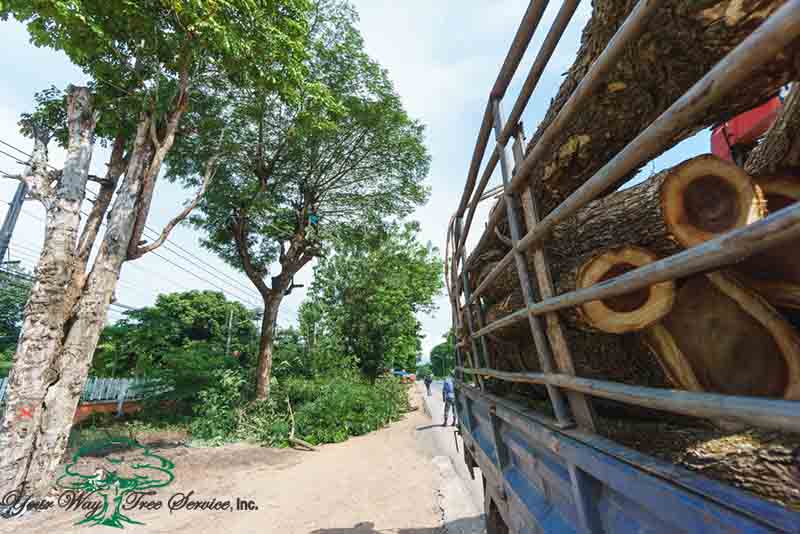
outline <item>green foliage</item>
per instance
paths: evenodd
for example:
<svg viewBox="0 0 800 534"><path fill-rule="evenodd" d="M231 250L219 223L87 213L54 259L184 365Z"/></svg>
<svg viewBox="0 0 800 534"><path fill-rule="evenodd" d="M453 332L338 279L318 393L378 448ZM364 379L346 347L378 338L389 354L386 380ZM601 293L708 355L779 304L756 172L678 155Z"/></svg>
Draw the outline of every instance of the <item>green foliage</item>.
<svg viewBox="0 0 800 534"><path fill-rule="evenodd" d="M157 401L163 396L177 402L176 410L186 411L202 389L209 385L215 371L221 369L250 369L255 359L252 349L257 334L254 322L256 315L238 302L227 301L222 293L211 291L190 291L159 295L154 306L126 312L126 318L104 330L94 356L91 373L95 376L145 376L158 384L158 392L163 391L163 386L169 386L170 390L162 395L155 395L153 401ZM226 355L229 319L231 320L230 355Z"/></svg>
<svg viewBox="0 0 800 534"><path fill-rule="evenodd" d="M248 351L252 352L252 341L256 337L255 314L237 302L227 300L221 292L196 290L158 295L155 305L137 310L125 312L125 318L104 330L93 361L92 373L98 376L119 376L148 375L155 369L172 367L176 364L191 369L205 365L207 360L224 361L228 335L228 322L231 318L231 353L239 352L244 360L248 359Z"/></svg>
<svg viewBox="0 0 800 534"><path fill-rule="evenodd" d="M200 394L201 401L196 407L196 416L191 425L192 436L210 444L217 444L240 440L251 440L271 446L287 446L291 427L287 399L290 400L295 419L295 436L314 444L338 442L376 430L401 417L408 409L407 388L394 378L381 379L372 385L352 375L321 379L289 378L275 385L270 400L249 402L242 393L245 380L240 371L216 371L214 383Z"/></svg>
<svg viewBox="0 0 800 534"><path fill-rule="evenodd" d="M31 285L25 272L12 266L3 268L5 272L0 272L0 376L5 376L10 369L12 360L16 347L22 323L24 309L30 293Z"/></svg>
<svg viewBox="0 0 800 534"><path fill-rule="evenodd" d="M312 5L305 0L284 0L265 2L250 0L143 0L119 2L104 0L4 0L0 5L0 18L11 16L26 24L33 43L63 51L72 61L105 87L99 90L104 97L120 98L151 93L155 85L163 86L176 79L189 67L195 77L209 72L222 73L239 84L253 84L270 89L299 87L304 74L302 61L307 33L306 15Z"/></svg>
<svg viewBox="0 0 800 534"><path fill-rule="evenodd" d="M308 72L308 84L317 90L303 92L296 101L256 91L243 91L227 86L217 87L197 105L230 111L224 123L193 124L188 128L195 133L176 146L169 160L169 177L194 184L203 169L204 156L220 149L226 154L193 222L209 234L203 244L234 266L245 271L264 292L271 266L277 259L281 264L281 273L272 279L272 290L280 283L287 284L293 275L321 251L333 236L372 230L389 217L407 214L428 196L423 181L429 168L429 158L423 143L423 126L408 117L384 70L363 51L363 41L355 26L356 15L346 1L321 0L310 21L309 55L304 64Z"/></svg>
<svg viewBox="0 0 800 534"><path fill-rule="evenodd" d="M340 378L326 383L320 383L316 398L298 407L296 415L297 434L312 444L342 442L354 436L362 435L382 427L400 418L408 409L407 388L394 379L381 379L372 384L345 380Z"/></svg>
<svg viewBox="0 0 800 534"><path fill-rule="evenodd" d="M339 243L336 255L322 259L315 270L315 277L310 296L311 305L319 308L316 337L335 340L337 348L330 353L355 356L362 373L373 379L389 367L414 370L421 345L420 325L416 315L434 310L433 298L440 292L442 285L440 263L436 249L424 246L417 241L418 224L411 223L404 226L394 225L388 227L383 234L368 239Z"/></svg>
<svg viewBox="0 0 800 534"><path fill-rule="evenodd" d="M451 331L444 336L445 342L438 344L432 349L430 354L431 368L433 375L437 377L441 377L448 376L455 367L456 362L455 357L455 338Z"/></svg>

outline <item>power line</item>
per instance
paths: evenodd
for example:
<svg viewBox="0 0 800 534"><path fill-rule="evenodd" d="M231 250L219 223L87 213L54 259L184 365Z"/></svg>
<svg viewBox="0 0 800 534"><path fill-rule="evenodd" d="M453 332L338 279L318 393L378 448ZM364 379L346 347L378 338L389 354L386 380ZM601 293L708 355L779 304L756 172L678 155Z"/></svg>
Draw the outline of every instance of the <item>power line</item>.
<svg viewBox="0 0 800 534"><path fill-rule="evenodd" d="M169 238L164 241L164 249L186 261L190 260L174 250L170 249L167 244L174 246L198 262L211 268L212 272L197 263L192 264L207 274L214 277L222 283L227 285L231 288L235 288L235 292L228 288L227 292L236 298L247 302L253 306L260 307L251 300L260 297L253 290L227 274L217 270L215 267ZM214 283L178 265L153 251L154 255L186 272L226 294L226 290ZM0 139L0 143L13 149L29 157L32 155L15 146ZM96 194L87 189L85 195L93 201L97 201ZM161 234L145 224L145 228L157 237ZM27 215L45 223L42 218L23 210ZM82 214L88 218L88 214L81 209ZM51 168L56 168L48 163ZM101 223L103 227L106 223ZM244 299L241 295L245 295ZM3 202L10 205L8 202Z"/></svg>

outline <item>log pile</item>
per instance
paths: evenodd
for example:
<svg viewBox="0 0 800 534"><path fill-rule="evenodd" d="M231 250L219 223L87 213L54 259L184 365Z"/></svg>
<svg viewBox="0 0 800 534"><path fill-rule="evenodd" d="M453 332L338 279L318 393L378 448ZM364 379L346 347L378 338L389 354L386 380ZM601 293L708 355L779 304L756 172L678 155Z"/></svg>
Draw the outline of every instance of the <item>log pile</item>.
<svg viewBox="0 0 800 534"><path fill-rule="evenodd" d="M629 294L559 311L578 375L637 385L800 400L800 262L800 242L750 258L726 270L663 283ZM745 170L706 154L651 176L633 187L614 192L614 188L553 229L545 249L557 294L593 285L754 222L800 199L800 90L794 88L779 119L749 157ZM785 1L759 0L744 10L737 1L691 2L680 0L661 6L642 37L627 49L604 83L534 165L526 180L543 217L547 215L639 134ZM708 126L722 122L767 100L800 74L800 38L772 61L763 65L739 88L697 118L693 126L667 140L665 150ZM598 0L583 35L578 55L527 148L529 153L636 3L632 0ZM539 365L527 320L494 332L492 358L497 367L537 371ZM505 215L498 227L484 234L466 264L473 291L510 249ZM514 262L482 294L487 324L525 307ZM754 488L768 487L767 475L755 474L747 478ZM533 257L529 253L528 266L533 273Z"/></svg>

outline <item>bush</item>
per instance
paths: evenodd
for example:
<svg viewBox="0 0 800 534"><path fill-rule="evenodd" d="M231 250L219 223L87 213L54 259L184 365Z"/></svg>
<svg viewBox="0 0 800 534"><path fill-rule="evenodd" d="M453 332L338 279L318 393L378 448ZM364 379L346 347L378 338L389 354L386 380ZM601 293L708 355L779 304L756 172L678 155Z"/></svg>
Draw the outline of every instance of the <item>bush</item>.
<svg viewBox="0 0 800 534"><path fill-rule="evenodd" d="M351 437L368 433L399 419L408 410L407 388L395 379L383 379L371 384L369 382L338 379L321 385L316 398L299 406L295 413L297 435L312 444L341 442Z"/></svg>
<svg viewBox="0 0 800 534"><path fill-rule="evenodd" d="M340 442L354 436L374 431L399 418L408 410L407 388L394 378L381 379L373 384L352 376L313 380L292 378L273 384L271 397L269 401L248 402L241 392L246 380L242 373L234 370L217 371L213 384L200 393L200 401L195 410L196 417L191 426L192 436L213 445L238 440L252 440L270 446L287 446L291 425L286 400L290 400L294 412L296 436L313 444Z"/></svg>

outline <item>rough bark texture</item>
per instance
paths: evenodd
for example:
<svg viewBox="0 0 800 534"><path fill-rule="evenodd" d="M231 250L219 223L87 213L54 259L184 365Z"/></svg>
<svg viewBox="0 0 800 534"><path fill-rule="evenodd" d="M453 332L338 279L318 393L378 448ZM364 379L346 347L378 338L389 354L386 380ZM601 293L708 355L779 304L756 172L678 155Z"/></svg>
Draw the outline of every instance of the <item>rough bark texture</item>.
<svg viewBox="0 0 800 534"><path fill-rule="evenodd" d="M776 121L767 133L763 140L749 155L744 169L753 176L757 177L781 174L790 169L800 170L800 84L794 84L783 104L783 108Z"/></svg>
<svg viewBox="0 0 800 534"><path fill-rule="evenodd" d="M763 191L767 202L767 210L771 213L796 202L800 201L800 84L794 84L777 119L760 144L750 153L745 167ZM800 310L800 242L794 241L752 257L736 267L737 272L745 276L746 284L756 290L773 305L785 309Z"/></svg>
<svg viewBox="0 0 800 534"><path fill-rule="evenodd" d="M536 165L528 180L534 187L544 216L596 172L705 74L723 57L755 30L763 20L783 4L781 0L740 0L693 2L681 0L664 4L651 19L648 29L640 39L627 49L606 79L602 90L593 95ZM669 140L664 150L702 129L753 107L775 94L787 82L798 79L800 67L797 52L800 41L796 42L783 53L757 70L750 80L694 121L694 126ZM592 17L583 32L581 46L574 62L529 145L533 146L556 116L580 81L635 5L634 0L604 0L595 3ZM470 264L488 249L497 247L494 232L484 235L470 257Z"/></svg>
<svg viewBox="0 0 800 534"><path fill-rule="evenodd" d="M36 268L36 276L25 312L21 335L15 355L6 396L6 407L0 430L0 489L15 488L27 481L37 481L37 472L50 461L43 442L51 431L48 420L49 410L59 409L58 403L49 404L52 386L62 380L57 360L64 343L64 329L67 318L64 289L72 277L73 260L80 217L80 206L84 196L93 146L95 122L90 94L87 88L72 87L69 92L68 101L69 142L66 161L56 196L52 197L40 187L40 199L44 201L47 208L45 237L41 256ZM31 450L42 452L31 456Z"/></svg>
<svg viewBox="0 0 800 534"><path fill-rule="evenodd" d="M107 184L116 180L121 166L125 166L125 175L108 216L107 227L96 258L89 273L85 276L86 262L97 234L97 228L110 201L109 187L105 188L87 223L84 233L78 241L80 205L84 197L93 140L94 120L88 88L74 88L69 99L70 142L67 161L57 189L49 189L41 177L33 176L43 201L48 207L48 221L43 252L36 270L37 278L26 310L21 337L10 377L6 409L0 433L0 495L26 484L26 493L43 494L48 490L66 447L75 412L123 263L128 259L129 246L142 205L151 201L142 197L145 179L157 175L168 143L155 144L150 134L153 117L143 113L128 158L121 158L120 145L115 143Z"/></svg>

